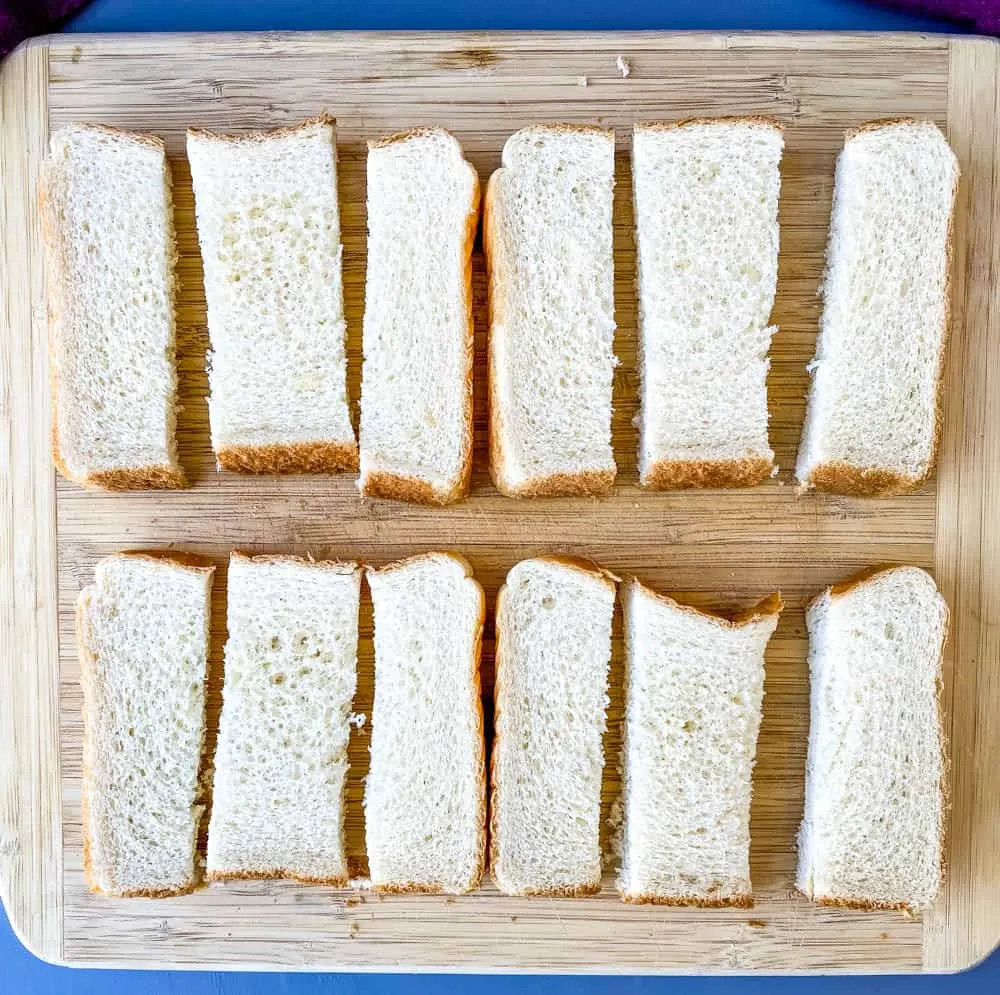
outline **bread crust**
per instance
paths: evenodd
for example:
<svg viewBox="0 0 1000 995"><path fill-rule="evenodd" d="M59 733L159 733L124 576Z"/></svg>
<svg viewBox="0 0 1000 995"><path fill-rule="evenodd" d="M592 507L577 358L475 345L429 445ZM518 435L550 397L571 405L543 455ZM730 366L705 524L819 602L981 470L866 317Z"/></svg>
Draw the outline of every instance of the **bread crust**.
<svg viewBox="0 0 1000 995"><path fill-rule="evenodd" d="M757 485L770 477L774 469L773 460L762 457L737 460L660 460L653 463L640 478L641 487L652 490L664 490L702 488L737 488Z"/></svg>
<svg viewBox="0 0 1000 995"><path fill-rule="evenodd" d="M318 126L335 126L336 119L324 113L322 113L295 124L280 126L272 129L256 130L243 133L222 133L200 128L187 128L187 136L202 140L235 144L248 143L258 143L281 137L289 137Z"/></svg>
<svg viewBox="0 0 1000 995"><path fill-rule="evenodd" d="M96 894L114 897L169 897L193 892L199 885L197 860L194 865L194 875L189 881L171 888L155 889L104 889L98 881L93 860L90 826L90 795L92 788L93 773L87 759L90 752L92 731L87 720L86 699L81 708L83 721L81 808L82 851L84 874L89 890ZM75 611L75 633L81 685L93 680L95 659L86 639L86 619L96 587L93 583L83 588L78 595ZM165 551L121 551L104 559L133 558L154 561L167 561L178 568L201 574L213 575L215 567L196 555L183 552ZM204 732L203 728L202 759L199 766L204 767Z"/></svg>
<svg viewBox="0 0 1000 995"><path fill-rule="evenodd" d="M643 904L674 907L725 908L731 907L740 908L754 908L754 902L751 894L740 894L718 899L712 899L694 895L684 896L662 896L651 893L629 893L622 891L620 893L623 903L639 905Z"/></svg>
<svg viewBox="0 0 1000 995"><path fill-rule="evenodd" d="M334 887L346 887L349 882L348 874L338 877L327 877L306 875L281 867L271 867L258 869L216 869L206 872L205 880L209 882L222 882L234 880L290 880L305 884L324 885Z"/></svg>
<svg viewBox="0 0 1000 995"><path fill-rule="evenodd" d="M440 883L392 882L373 884L373 889L377 892L387 894L410 894L414 893L435 894L448 893L465 894L478 888L485 872L487 836L487 781L485 749L484 715L482 702L481 665L482 637L486 614L485 590L474 576L470 562L460 554L443 551L428 551L390 564L381 568L367 568L368 572L387 573L404 568L422 560L431 560L442 557L450 559L462 566L466 577L476 585L479 593L479 610L476 639L471 659L471 703L478 730L478 751L476 766L480 773L478 789L479 797L478 819L479 835L477 864L472 878L462 890L454 892L445 889Z"/></svg>
<svg viewBox="0 0 1000 995"><path fill-rule="evenodd" d="M71 471L62 455L59 431L59 391L61 380L57 358L63 298L68 295L60 224L50 185L49 164L46 160L39 172L36 191L42 234L46 275L46 299L48 318L47 353L51 419L50 436L50 452L57 471L66 479L88 489L115 491L139 489L176 489L189 487L189 483L181 465L159 464L140 467L125 467L87 473L82 476ZM165 143L158 136L134 132L97 124L72 125L74 130L97 132L152 149L165 156ZM168 249L171 284L171 321L176 322L173 306L177 285L176 268L177 256L172 205L172 176L168 161L164 157L164 174L167 200L169 241ZM176 449L176 428L174 424L168 443L168 453ZM174 403L176 408L176 365L175 361Z"/></svg>
<svg viewBox="0 0 1000 995"><path fill-rule="evenodd" d="M951 329L953 245L955 218L961 170L956 158L956 173L945 243L944 316L936 375L934 422L931 449L926 469L920 476L907 476L888 469L875 467L860 467L841 461L827 461L814 467L806 481L801 482L797 492L802 493L811 487L848 496L871 497L886 497L908 493L916 489L929 479L935 470L939 451L943 417L944 370ZM845 144L860 134L896 127L929 124L936 127L930 120L903 117L874 120L844 131Z"/></svg>
<svg viewBox="0 0 1000 995"><path fill-rule="evenodd" d="M376 470L368 473L359 481L361 493L368 496L435 506L445 506L467 497L470 487L474 441L473 382L474 358L474 324L472 290L472 257L476 233L479 226L481 194L478 172L462 155L471 176L473 184L466 224L463 283L464 306L467 318L466 361L463 416L465 435L461 456L459 472L447 490L436 488L426 480L386 470ZM461 147L452 133L443 128L419 127L368 142L369 150L386 147L416 138L444 135L455 141L462 153Z"/></svg>
<svg viewBox="0 0 1000 995"><path fill-rule="evenodd" d="M487 272L489 328L487 356L488 430L489 466L491 479L496 489L505 496L515 498L570 496L604 496L612 489L617 471L615 466L604 469L583 471L577 474L559 473L510 485L504 478L505 454L502 439L503 413L497 394L497 375L494 354L494 328L505 320L505 312L502 303L505 282L499 259L499 224L497 220L499 189L505 167L501 166L489 178L483 203L483 246ZM586 133L613 135L613 131L599 126L553 123L520 129L525 132Z"/></svg>
<svg viewBox="0 0 1000 995"><path fill-rule="evenodd" d="M343 471L356 471L358 467L358 448L354 442L332 442L315 441L309 442L272 444L256 446L229 446L216 450L216 457L219 468L237 472L267 474L325 473Z"/></svg>
<svg viewBox="0 0 1000 995"><path fill-rule="evenodd" d="M764 115L731 115L733 116L683 118L675 121L661 121L637 122L633 127L633 133L640 130L661 131L667 131L694 125L728 125L741 124L762 126L772 128L780 132L784 132L785 126L780 120Z"/></svg>
<svg viewBox="0 0 1000 995"><path fill-rule="evenodd" d="M719 613L701 610L684 604L665 594L648 587L635 577L631 577L626 583L626 593L636 592L669 606L682 613L701 618L713 623L724 629L737 629L759 622L766 618L779 617L784 607L784 603L779 592L771 593L749 608L730 617Z"/></svg>

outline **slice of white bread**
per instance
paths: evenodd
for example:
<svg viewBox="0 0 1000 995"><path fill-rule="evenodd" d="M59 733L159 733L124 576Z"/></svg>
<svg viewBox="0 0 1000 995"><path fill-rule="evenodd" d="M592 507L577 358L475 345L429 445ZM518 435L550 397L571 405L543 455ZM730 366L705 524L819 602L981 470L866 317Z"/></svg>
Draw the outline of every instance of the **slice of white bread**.
<svg viewBox="0 0 1000 995"><path fill-rule="evenodd" d="M639 459L640 483L650 488L735 487L755 485L772 474L774 454L768 442L767 354L775 328L767 325L776 293L779 234L778 216L783 130L779 123L763 118L724 118L635 125L633 136L633 179L639 304L641 401Z"/></svg>
<svg viewBox="0 0 1000 995"><path fill-rule="evenodd" d="M949 321L952 220L959 173L956 157L938 127L930 121L903 120L871 123L848 133L837 167L823 291L824 305L815 357L810 365L812 381L796 472L801 488L815 487L840 493L873 496L904 492L921 484L934 469L939 431L939 393Z"/></svg>
<svg viewBox="0 0 1000 995"><path fill-rule="evenodd" d="M776 593L732 621L687 607L632 580L623 591L626 647L626 712L623 763L623 847L618 886L625 902L707 906L752 906L749 857L752 780L764 687L764 653L783 606Z"/></svg>
<svg viewBox="0 0 1000 995"><path fill-rule="evenodd" d="M601 881L600 818L612 622L616 579L606 572L565 560L546 557L522 561L511 569L497 597L496 630L495 736L492 755L491 874L498 888L507 894L576 896L598 892Z"/></svg>
<svg viewBox="0 0 1000 995"><path fill-rule="evenodd" d="M207 851L207 875L210 879L287 877L342 886L349 880L344 840L344 794L348 767L349 719L357 681L357 653L361 568L355 563L317 562L290 556L247 556L233 553L228 572L228 639L225 651L225 674Z"/></svg>
<svg viewBox="0 0 1000 995"><path fill-rule="evenodd" d="M196 841L202 810L199 781L205 726L205 684L209 646L210 596L214 567L198 565L190 559L124 552L104 558L96 566L94 584L81 590L77 605L77 642L84 702L82 813L83 859L87 881L92 891L113 896L164 896L189 891L197 884Z"/></svg>
<svg viewBox="0 0 1000 995"><path fill-rule="evenodd" d="M213 447L220 468L267 473L322 472L357 468L357 449L349 412L346 383L346 347L334 121L321 117L291 127L241 135L220 135L189 129L187 141L204 272L211 349L209 409Z"/></svg>
<svg viewBox="0 0 1000 995"><path fill-rule="evenodd" d="M485 608L483 592L464 559L448 553L428 553L367 573L373 601L375 680L369 771L365 794L366 842L372 886L378 891L463 893L476 888L482 875L485 855L486 796L483 719L479 667Z"/></svg>
<svg viewBox="0 0 1000 995"><path fill-rule="evenodd" d="M479 183L475 169L464 159L460 143L441 128L421 128L369 143L367 166L368 245L363 340L364 357L361 402L359 489L365 495L445 505L464 496L468 491L473 449L472 395L473 345L471 254L478 221Z"/></svg>
<svg viewBox="0 0 1000 995"><path fill-rule="evenodd" d="M84 486L114 490L186 487L185 475L178 461L175 434L177 383L175 363L175 245L170 171L161 139L94 125L72 125L52 135L50 157L41 165L38 188L45 255L48 297L53 460L62 475Z"/></svg>
<svg viewBox="0 0 1000 995"><path fill-rule="evenodd" d="M814 601L808 611L811 712L804 816L799 837L798 889L819 903L864 908L925 908L933 902L941 883L946 764L940 700L942 658L949 612L930 575L915 567L901 567L868 574L827 590Z"/></svg>
<svg viewBox="0 0 1000 995"><path fill-rule="evenodd" d="M616 471L611 442L614 315L613 225L614 132L569 124L527 127L510 137L503 148L502 165L489 179L484 206L484 245L489 273L490 328L489 351L490 424L490 467L495 487L513 497L600 494L611 489Z"/></svg>

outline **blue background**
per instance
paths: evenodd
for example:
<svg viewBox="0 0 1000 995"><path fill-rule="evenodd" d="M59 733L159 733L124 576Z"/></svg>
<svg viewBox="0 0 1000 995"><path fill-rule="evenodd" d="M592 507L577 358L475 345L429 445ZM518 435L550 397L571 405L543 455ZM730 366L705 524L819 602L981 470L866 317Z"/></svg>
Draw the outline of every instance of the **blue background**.
<svg viewBox="0 0 1000 995"><path fill-rule="evenodd" d="M493 0L474 5L470 0L356 0L344 3L309 0L97 0L68 26L71 31L177 31L309 29L698 29L961 30L938 21L907 15L855 0L541 0ZM73 971L40 963L21 947L0 913L0 992L4 995L104 995L115 990L146 995L414 995L475 992L479 995L595 995L599 992L627 995L722 995L867 995L871 993L918 995L1000 995L1000 951L972 972L952 977L818 978L744 979L722 978L521 978L449 976L277 975L163 972Z"/></svg>

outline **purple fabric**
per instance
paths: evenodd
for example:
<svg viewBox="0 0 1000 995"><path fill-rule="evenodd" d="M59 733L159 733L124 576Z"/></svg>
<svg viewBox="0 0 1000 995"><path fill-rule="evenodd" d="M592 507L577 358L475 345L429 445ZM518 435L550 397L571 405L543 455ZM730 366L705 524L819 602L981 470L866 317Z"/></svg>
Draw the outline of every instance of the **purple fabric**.
<svg viewBox="0 0 1000 995"><path fill-rule="evenodd" d="M73 13L85 4L88 0L0 0L0 57L4 56L25 38L54 31Z"/></svg>
<svg viewBox="0 0 1000 995"><path fill-rule="evenodd" d="M973 27L982 34L1000 35L1000 0L881 0L885 5L910 12L946 18L957 23Z"/></svg>

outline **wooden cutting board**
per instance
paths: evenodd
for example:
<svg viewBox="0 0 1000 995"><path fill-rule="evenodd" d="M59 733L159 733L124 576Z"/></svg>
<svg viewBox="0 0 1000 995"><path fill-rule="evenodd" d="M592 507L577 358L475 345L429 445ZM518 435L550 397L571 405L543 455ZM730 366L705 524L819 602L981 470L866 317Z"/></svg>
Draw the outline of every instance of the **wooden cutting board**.
<svg viewBox="0 0 1000 995"><path fill-rule="evenodd" d="M8 915L25 944L45 959L78 965L562 972L902 972L958 970L986 956L1000 937L1000 312L998 48L988 40L909 35L511 34L54 36L21 49L2 66L0 283L4 300L0 345L0 879ZM613 892L613 858L600 896L577 900L515 900L489 886L466 898L387 896L278 882L237 882L166 900L112 900L89 895L82 875L80 815L81 721L72 605L99 557L124 547L189 549L224 563L231 548L358 558L377 564L429 548L458 549L470 559L491 606L506 569L522 557L554 551L583 555L703 606L737 609L778 588L789 604L770 647L752 815L754 910L704 910L625 906ZM365 141L419 123L452 128L485 181L513 130L544 119L601 123L617 130L616 257L617 354L614 436L620 475L608 499L513 501L497 496L486 476L483 377L485 295L482 253L475 254L477 440L472 497L445 511L360 499L351 476L277 478L216 474L206 429L205 308L183 129L245 129L287 124L325 110L338 119L352 399L357 402L365 256ZM723 114L768 114L787 125L781 201L781 254L769 390L773 447L784 470L761 488L723 493L646 494L636 487L636 372L629 155L632 121ZM914 496L875 501L795 493L791 477L819 311L818 296L836 157L845 127L900 114L934 118L947 131L964 171L955 233L954 324L944 401L944 431L938 477ZM814 907L792 889L809 715L803 607L823 586L883 561L933 568L953 612L944 688L953 772L947 882L937 906L921 919ZM180 258L181 451L195 486L184 493L93 494L55 479L49 457L45 295L33 182L50 131L75 119L156 132L166 139L173 168ZM348 835L352 856L364 866L361 795L368 745L364 729L353 742ZM615 798L621 710L621 645L616 641L604 803ZM217 573L209 732L218 724L226 571ZM370 609L365 605L357 711L369 711L372 691ZM492 682L492 625L487 622L484 686Z"/></svg>

